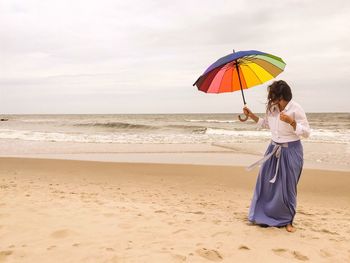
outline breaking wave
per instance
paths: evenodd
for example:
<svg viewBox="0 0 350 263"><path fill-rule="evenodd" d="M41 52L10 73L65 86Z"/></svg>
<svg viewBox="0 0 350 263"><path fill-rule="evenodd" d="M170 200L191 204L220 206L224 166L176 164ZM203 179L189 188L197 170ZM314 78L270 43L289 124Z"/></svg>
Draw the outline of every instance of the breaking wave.
<svg viewBox="0 0 350 263"><path fill-rule="evenodd" d="M150 125L138 124L134 124L123 122L111 122L101 123L95 122L97 123L84 123L76 124L73 126L86 127L92 127L109 128L113 129L130 130L153 130L158 129L158 127Z"/></svg>

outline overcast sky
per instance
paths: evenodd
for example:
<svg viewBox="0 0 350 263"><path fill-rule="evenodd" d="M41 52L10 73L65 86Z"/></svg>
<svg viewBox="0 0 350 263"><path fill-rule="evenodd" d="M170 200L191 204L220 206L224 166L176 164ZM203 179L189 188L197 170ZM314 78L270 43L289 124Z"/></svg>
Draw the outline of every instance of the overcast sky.
<svg viewBox="0 0 350 263"><path fill-rule="evenodd" d="M276 78L286 80L292 87L294 99L302 105L307 112L350 112L350 0L319 1L315 0L273 1L250 0L234 1L189 1L155 1L143 0L135 1L103 0L0 0L0 114L64 113L225 113L241 111L243 105L240 92L220 94L204 94L191 85L211 63L233 51L255 49L282 57L287 64L284 72ZM255 113L264 111L268 83L252 88L245 92L248 105Z"/></svg>

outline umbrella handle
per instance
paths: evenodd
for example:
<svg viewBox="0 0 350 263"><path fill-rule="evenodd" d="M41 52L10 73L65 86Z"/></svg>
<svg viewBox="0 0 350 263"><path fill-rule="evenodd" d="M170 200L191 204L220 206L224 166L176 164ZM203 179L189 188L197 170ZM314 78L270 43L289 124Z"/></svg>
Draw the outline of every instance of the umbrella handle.
<svg viewBox="0 0 350 263"><path fill-rule="evenodd" d="M246 115L245 116L245 117L242 117L242 115L244 116L244 114L241 114L239 116L238 114L238 119L242 122L243 122L247 121L249 117Z"/></svg>
<svg viewBox="0 0 350 263"><path fill-rule="evenodd" d="M238 119L242 122L244 122L248 120L249 116L244 113L239 115L238 114ZM246 104L245 103L244 107L248 106ZM241 117L244 116L245 115L245 117Z"/></svg>

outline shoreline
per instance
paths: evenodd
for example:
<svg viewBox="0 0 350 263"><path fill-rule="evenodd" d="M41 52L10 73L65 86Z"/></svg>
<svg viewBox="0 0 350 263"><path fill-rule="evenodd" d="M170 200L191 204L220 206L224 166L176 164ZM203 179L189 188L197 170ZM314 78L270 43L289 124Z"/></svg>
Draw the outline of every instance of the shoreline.
<svg viewBox="0 0 350 263"><path fill-rule="evenodd" d="M240 167L244 169L264 156L241 154L215 154L220 160L212 161L213 153L205 153L201 152L197 154L191 153L192 154L184 153L162 153L148 152L144 153L132 152L127 153L95 153L81 154L77 153L69 154L38 154L16 155L0 155L0 159L7 158L35 159L48 160L84 161L89 162L113 163L138 164L155 164L178 165L213 166ZM348 172L350 177L350 167L344 165L342 166L338 165L336 166L329 164L325 164L307 161L304 164L303 170L319 170L333 172ZM258 172L259 166L252 171Z"/></svg>
<svg viewBox="0 0 350 263"><path fill-rule="evenodd" d="M208 143L204 144L154 144L150 143L144 144L110 144L88 143L58 142L28 141L10 139L6 140L1 139L0 142L1 146L0 153L0 157L15 157L57 159L78 160L112 162L147 163L162 163L208 165L239 166L246 167L260 159L264 154L269 142L262 142L220 143L220 145ZM346 144L314 143L302 141L304 149L304 169L320 169L332 171L346 171L350 172L350 161L349 157L350 149L350 145Z"/></svg>

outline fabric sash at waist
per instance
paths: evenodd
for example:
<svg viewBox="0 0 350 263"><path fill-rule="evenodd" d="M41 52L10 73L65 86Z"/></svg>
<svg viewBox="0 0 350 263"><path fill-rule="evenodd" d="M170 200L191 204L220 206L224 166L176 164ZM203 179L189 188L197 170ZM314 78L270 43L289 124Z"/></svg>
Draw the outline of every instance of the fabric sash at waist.
<svg viewBox="0 0 350 263"><path fill-rule="evenodd" d="M269 182L271 183L275 183L277 176L279 168L280 157L282 148L288 148L288 143L277 143L273 141L271 143L274 147L272 151L261 159L247 167L246 169L249 171L250 171L257 166L262 164L268 160L273 156L275 156L277 159L276 170L274 176Z"/></svg>

